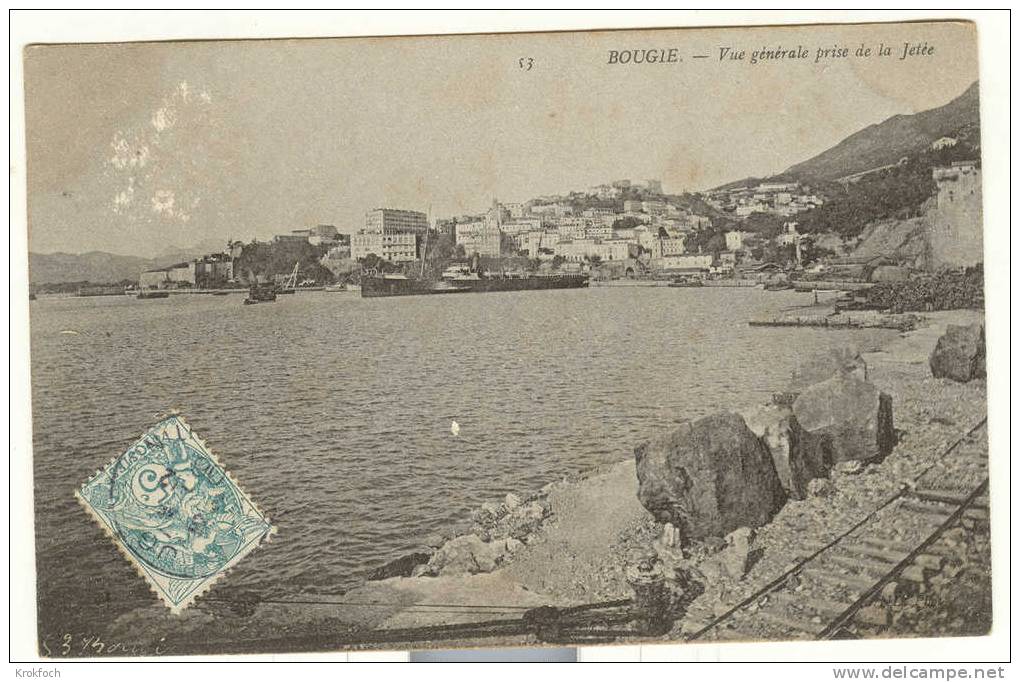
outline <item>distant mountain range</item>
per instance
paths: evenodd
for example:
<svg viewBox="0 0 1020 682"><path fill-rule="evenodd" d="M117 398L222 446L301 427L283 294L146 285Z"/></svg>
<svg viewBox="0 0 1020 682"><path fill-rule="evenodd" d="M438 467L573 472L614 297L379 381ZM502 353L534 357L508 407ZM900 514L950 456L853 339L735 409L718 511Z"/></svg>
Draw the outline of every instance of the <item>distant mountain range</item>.
<svg viewBox="0 0 1020 682"><path fill-rule="evenodd" d="M220 240L207 240L188 248L171 247L155 258L119 255L100 251L92 251L80 254L59 252L46 254L29 252L29 280L31 284L52 284L66 282L116 283L122 280L137 280L142 271L187 261L209 253L222 251L226 243Z"/></svg>
<svg viewBox="0 0 1020 682"><path fill-rule="evenodd" d="M780 174L763 180L811 182L833 181L843 177L889 164L894 164L904 157L918 154L940 138L957 134L962 130L979 128L979 87L976 81L959 96L943 106L909 115L896 115L880 123L869 126L849 136L831 148L809 159L792 166ZM718 187L722 189L760 182L763 178L748 178Z"/></svg>

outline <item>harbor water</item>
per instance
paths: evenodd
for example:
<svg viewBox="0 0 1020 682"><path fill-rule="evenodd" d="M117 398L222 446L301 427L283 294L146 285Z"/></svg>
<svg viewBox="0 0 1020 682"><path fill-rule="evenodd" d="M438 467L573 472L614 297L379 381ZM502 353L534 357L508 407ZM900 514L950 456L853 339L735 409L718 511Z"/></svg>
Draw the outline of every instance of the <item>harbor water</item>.
<svg viewBox="0 0 1020 682"><path fill-rule="evenodd" d="M155 301L130 297L44 298L31 303L35 501L41 633L72 631L77 616L101 608L111 619L156 599L75 500L73 490L133 442L164 412L179 411L279 529L272 542L249 555L208 593L219 598L287 599L339 594L383 562L415 549L426 533L464 528L472 509L512 492L527 493L561 477L630 457L637 442L679 420L763 401L783 387L799 356L838 343L869 345L894 332L750 327L746 322L810 300L809 294L741 289L607 288L368 300L349 293L305 292L267 304L242 306L242 296L175 296Z"/></svg>

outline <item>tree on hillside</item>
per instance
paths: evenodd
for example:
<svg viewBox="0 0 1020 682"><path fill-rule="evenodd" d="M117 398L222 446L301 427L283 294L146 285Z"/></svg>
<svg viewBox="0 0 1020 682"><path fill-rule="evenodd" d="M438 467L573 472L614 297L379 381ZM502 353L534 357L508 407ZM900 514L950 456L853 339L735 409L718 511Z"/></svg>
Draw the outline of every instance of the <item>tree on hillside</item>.
<svg viewBox="0 0 1020 682"><path fill-rule="evenodd" d="M631 229L643 224L643 222L637 218L632 216L627 216L615 220L611 228L615 230Z"/></svg>
<svg viewBox="0 0 1020 682"><path fill-rule="evenodd" d="M322 245L313 245L305 241L264 242L253 241L242 246L240 254L234 259L234 271L237 277L246 278L251 274L271 281L276 275L290 274L297 262L299 273L302 277L322 281L329 281L332 277L331 273L319 262L329 249Z"/></svg>
<svg viewBox="0 0 1020 682"><path fill-rule="evenodd" d="M741 230L755 233L766 239L771 239L783 232L783 226L785 219L781 216L759 212L755 212L748 216L743 222L740 227Z"/></svg>
<svg viewBox="0 0 1020 682"><path fill-rule="evenodd" d="M362 269L367 271L372 270L382 273L395 271L399 268L393 263L382 258L374 253L368 253L361 261Z"/></svg>
<svg viewBox="0 0 1020 682"><path fill-rule="evenodd" d="M426 253L426 259L431 260L446 261L454 257L456 246L452 237L447 234L440 234L429 238Z"/></svg>

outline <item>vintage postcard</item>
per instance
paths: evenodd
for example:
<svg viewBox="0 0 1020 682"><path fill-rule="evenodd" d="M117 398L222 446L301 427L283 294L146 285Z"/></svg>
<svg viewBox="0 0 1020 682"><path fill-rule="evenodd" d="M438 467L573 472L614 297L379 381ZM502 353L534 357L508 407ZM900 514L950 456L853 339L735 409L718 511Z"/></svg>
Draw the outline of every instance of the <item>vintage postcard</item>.
<svg viewBox="0 0 1020 682"><path fill-rule="evenodd" d="M977 28L964 20L894 23L269 40L29 45L24 53L37 648L47 658L585 645L981 636L1001 626L1007 614L992 610L991 509L985 363L981 107Z"/></svg>

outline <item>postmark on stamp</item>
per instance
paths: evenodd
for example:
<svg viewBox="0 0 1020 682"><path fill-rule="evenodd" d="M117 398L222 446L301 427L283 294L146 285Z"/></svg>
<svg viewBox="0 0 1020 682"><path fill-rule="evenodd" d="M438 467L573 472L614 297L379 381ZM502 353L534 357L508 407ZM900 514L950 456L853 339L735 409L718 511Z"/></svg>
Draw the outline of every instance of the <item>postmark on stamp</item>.
<svg viewBox="0 0 1020 682"><path fill-rule="evenodd" d="M178 614L222 575L275 532L268 518L259 510L181 417L173 414L155 425L123 453L76 490L76 497L171 610Z"/></svg>

